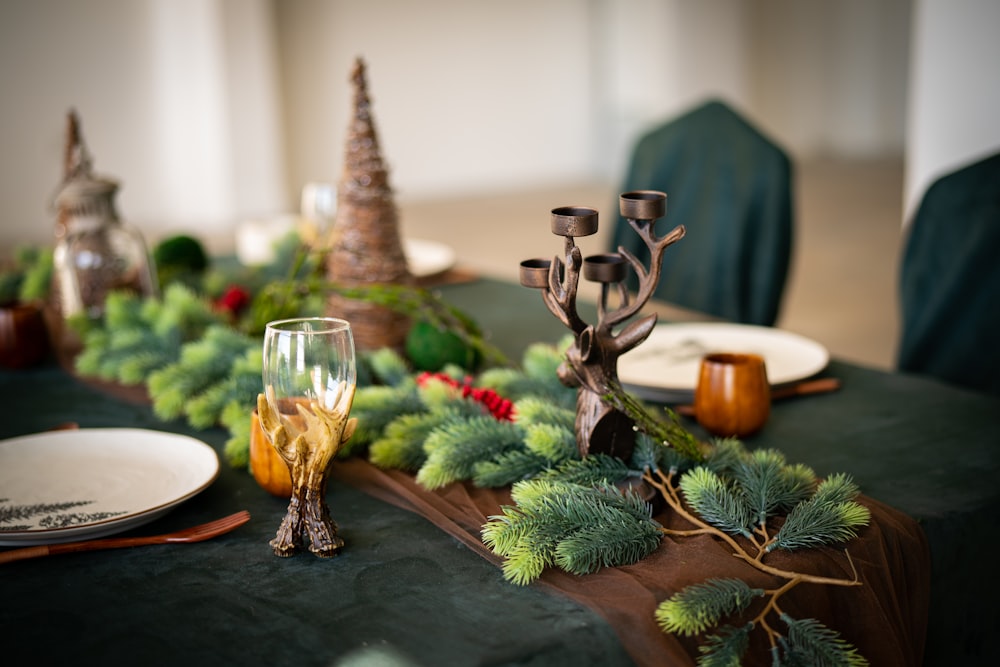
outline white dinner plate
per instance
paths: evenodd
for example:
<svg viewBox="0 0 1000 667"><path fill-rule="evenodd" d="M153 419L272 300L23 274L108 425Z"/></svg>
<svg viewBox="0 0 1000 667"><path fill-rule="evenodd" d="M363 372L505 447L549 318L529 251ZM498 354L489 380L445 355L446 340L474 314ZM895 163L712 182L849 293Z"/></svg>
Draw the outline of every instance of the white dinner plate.
<svg viewBox="0 0 1000 667"><path fill-rule="evenodd" d="M643 399L667 402L691 401L697 381L700 361L705 354L719 352L755 353L764 357L769 381L774 386L807 378L823 370L829 362L829 354L824 346L801 335L768 327L722 323L669 323L657 325L646 341L620 358L618 364L619 378L626 390Z"/></svg>
<svg viewBox="0 0 1000 667"><path fill-rule="evenodd" d="M152 521L209 486L219 473L219 459L214 449L205 443L187 436L143 429L111 428L53 431L0 441L0 545L32 545L64 542L110 535Z"/></svg>
<svg viewBox="0 0 1000 667"><path fill-rule="evenodd" d="M403 243L404 251L411 274L416 277L426 277L441 273L453 267L456 261L455 251L448 245L433 241L417 239L405 239Z"/></svg>

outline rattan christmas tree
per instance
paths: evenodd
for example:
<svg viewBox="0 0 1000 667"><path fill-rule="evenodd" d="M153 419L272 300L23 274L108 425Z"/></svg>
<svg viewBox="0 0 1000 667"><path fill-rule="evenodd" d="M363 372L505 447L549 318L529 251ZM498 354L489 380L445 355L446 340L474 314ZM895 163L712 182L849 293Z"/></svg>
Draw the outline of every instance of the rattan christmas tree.
<svg viewBox="0 0 1000 667"><path fill-rule="evenodd" d="M333 283L349 286L378 284L409 285L414 282L408 268L399 231L398 216L389 182L387 169L381 155L367 88L364 61L356 59L351 78L355 90L354 109L346 140L344 168L338 188L338 205L327 262L327 276ZM336 293L329 296L327 314L345 319L351 323L357 347L363 350L383 347L402 348L410 326L409 319L395 310L366 301L349 298Z"/></svg>

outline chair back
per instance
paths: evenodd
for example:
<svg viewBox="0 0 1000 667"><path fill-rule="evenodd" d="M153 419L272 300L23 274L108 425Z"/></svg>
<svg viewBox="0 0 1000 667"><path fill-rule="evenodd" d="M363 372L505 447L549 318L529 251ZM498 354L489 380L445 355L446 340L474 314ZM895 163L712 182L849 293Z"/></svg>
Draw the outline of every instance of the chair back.
<svg viewBox="0 0 1000 667"><path fill-rule="evenodd" d="M951 383L1000 396L1000 157L999 153L939 178L930 186L922 199L908 231L900 270L901 335L897 358L899 370L930 375Z"/></svg>
<svg viewBox="0 0 1000 667"><path fill-rule="evenodd" d="M793 239L792 166L787 154L723 102L714 99L646 133L635 145L621 191L656 190L667 193L667 216L658 223L668 230L683 223L687 235L667 252L655 298L735 322L773 326L777 318L787 276ZM611 250L624 247L646 261L645 247L625 221L617 216Z"/></svg>

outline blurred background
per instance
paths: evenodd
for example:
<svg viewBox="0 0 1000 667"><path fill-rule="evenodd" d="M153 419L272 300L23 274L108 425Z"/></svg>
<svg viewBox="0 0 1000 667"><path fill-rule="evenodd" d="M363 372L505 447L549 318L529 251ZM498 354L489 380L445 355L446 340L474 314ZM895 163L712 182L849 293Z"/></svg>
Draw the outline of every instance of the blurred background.
<svg viewBox="0 0 1000 667"><path fill-rule="evenodd" d="M118 210L152 242L173 233L195 233L215 252L231 251L239 222L297 211L305 182L339 180L352 95L349 76L354 57L365 58L380 140L401 210L404 233L454 243L461 260L489 273L516 276L516 260L559 250L547 228L549 209L565 204L612 207L628 154L638 134L710 96L723 98L784 147L796 162L799 238L781 325L824 340L836 354L875 365L889 366L896 335L894 281L898 249L907 218L931 180L1000 148L1000 92L994 63L1000 62L1000 4L992 0L513 0L501 3L435 0L3 0L0 4L0 243L5 250L19 243L52 241L52 198L60 181L67 110L77 109L97 173L122 180ZM498 245L482 237L494 219L512 225Z"/></svg>

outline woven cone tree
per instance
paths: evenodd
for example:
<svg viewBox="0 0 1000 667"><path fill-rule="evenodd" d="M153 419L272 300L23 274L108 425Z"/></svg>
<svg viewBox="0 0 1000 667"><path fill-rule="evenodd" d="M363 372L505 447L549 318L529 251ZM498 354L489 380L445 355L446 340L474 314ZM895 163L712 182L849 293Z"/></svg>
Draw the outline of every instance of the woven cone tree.
<svg viewBox="0 0 1000 667"><path fill-rule="evenodd" d="M372 115L363 60L356 59L351 77L355 88L354 113L347 134L344 169L338 189L338 204L326 269L328 278L333 282L350 287L367 286L376 284L407 285L414 283L407 264L399 231L398 216L385 164L382 158ZM327 315L348 320L351 324L357 347L363 350L384 347L402 348L410 326L409 318L383 306L334 293L328 298Z"/></svg>

